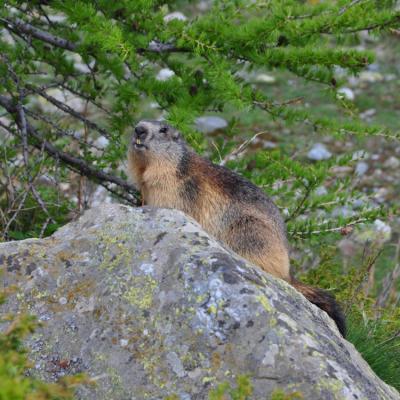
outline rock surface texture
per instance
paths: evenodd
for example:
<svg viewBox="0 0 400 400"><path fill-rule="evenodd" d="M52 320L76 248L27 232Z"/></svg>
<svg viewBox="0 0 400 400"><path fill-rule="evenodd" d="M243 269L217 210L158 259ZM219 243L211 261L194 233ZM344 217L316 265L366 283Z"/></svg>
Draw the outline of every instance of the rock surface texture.
<svg viewBox="0 0 400 400"><path fill-rule="evenodd" d="M236 375L249 375L253 389L252 399L267 400L275 389L281 388L287 393L300 392L306 400L319 399L400 399L399 394L376 377L354 348L340 337L332 321L287 284L259 271L209 237L195 222L178 211L146 208L136 209L124 206L108 204L86 212L79 221L66 225L50 238L0 244L1 286L17 285L19 289L1 309L1 313L22 311L36 315L43 324L27 342L33 364L33 373L47 380L54 380L63 375L83 372L96 379L96 385L79 388L77 397L81 399L180 399L184 400L207 399L211 388L224 381L234 382Z"/></svg>

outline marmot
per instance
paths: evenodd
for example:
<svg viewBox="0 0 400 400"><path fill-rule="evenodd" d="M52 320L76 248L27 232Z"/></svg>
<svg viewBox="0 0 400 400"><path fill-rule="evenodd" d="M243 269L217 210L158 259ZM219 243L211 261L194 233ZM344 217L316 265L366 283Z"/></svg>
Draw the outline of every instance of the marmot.
<svg viewBox="0 0 400 400"><path fill-rule="evenodd" d="M212 163L191 150L177 130L163 122L145 120L138 123L134 131L128 154L128 170L131 178L141 192L143 204L159 207L179 209L199 222L206 231L240 255L269 273L290 283L310 301L326 312L336 323L341 334L345 336L345 321L342 311L332 296L325 291L302 284L291 276L285 224L278 209L262 190L241 176L226 168Z"/></svg>

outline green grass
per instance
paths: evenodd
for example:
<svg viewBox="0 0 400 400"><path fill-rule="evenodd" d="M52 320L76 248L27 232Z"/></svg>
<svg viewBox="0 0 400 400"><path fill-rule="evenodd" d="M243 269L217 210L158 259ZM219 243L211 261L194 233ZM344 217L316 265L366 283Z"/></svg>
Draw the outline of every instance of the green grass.
<svg viewBox="0 0 400 400"><path fill-rule="evenodd" d="M400 391L400 331L394 333L392 337L387 337L386 331L388 323L382 319L377 319L373 321L366 322L360 321L356 321L348 319L348 335L347 339L354 344L354 345L373 370L383 381Z"/></svg>

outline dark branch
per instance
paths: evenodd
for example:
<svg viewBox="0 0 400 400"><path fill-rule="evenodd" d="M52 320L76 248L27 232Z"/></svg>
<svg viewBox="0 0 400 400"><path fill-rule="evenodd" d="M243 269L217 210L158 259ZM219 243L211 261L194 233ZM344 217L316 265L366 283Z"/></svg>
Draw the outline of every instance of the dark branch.
<svg viewBox="0 0 400 400"><path fill-rule="evenodd" d="M109 187L109 184L115 184L133 197L130 198L120 194L118 195L137 205L139 204L138 199L138 192L136 188L121 178L115 176L96 169L88 164L83 160L60 150L44 139L28 121L26 121L26 131L30 137L35 139L33 145L40 150L44 149L51 157L61 160L69 168L99 183L112 192L115 191ZM20 131L22 127L22 123L19 118L17 105L13 104L11 100L4 96L0 95L0 105L13 115Z"/></svg>
<svg viewBox="0 0 400 400"><path fill-rule="evenodd" d="M31 36L37 39L63 49L71 51L76 51L77 45L74 43L62 38L58 37L47 32L37 28L17 18L13 21L4 18L0 18L0 22L2 22L6 27L15 32L20 32Z"/></svg>

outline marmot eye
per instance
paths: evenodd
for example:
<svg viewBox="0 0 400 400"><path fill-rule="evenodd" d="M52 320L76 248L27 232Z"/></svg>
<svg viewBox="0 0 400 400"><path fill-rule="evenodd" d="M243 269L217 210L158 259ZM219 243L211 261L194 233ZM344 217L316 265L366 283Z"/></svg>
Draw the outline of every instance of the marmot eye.
<svg viewBox="0 0 400 400"><path fill-rule="evenodd" d="M159 131L161 133L167 133L168 129L168 127L164 126L165 127L161 127Z"/></svg>

